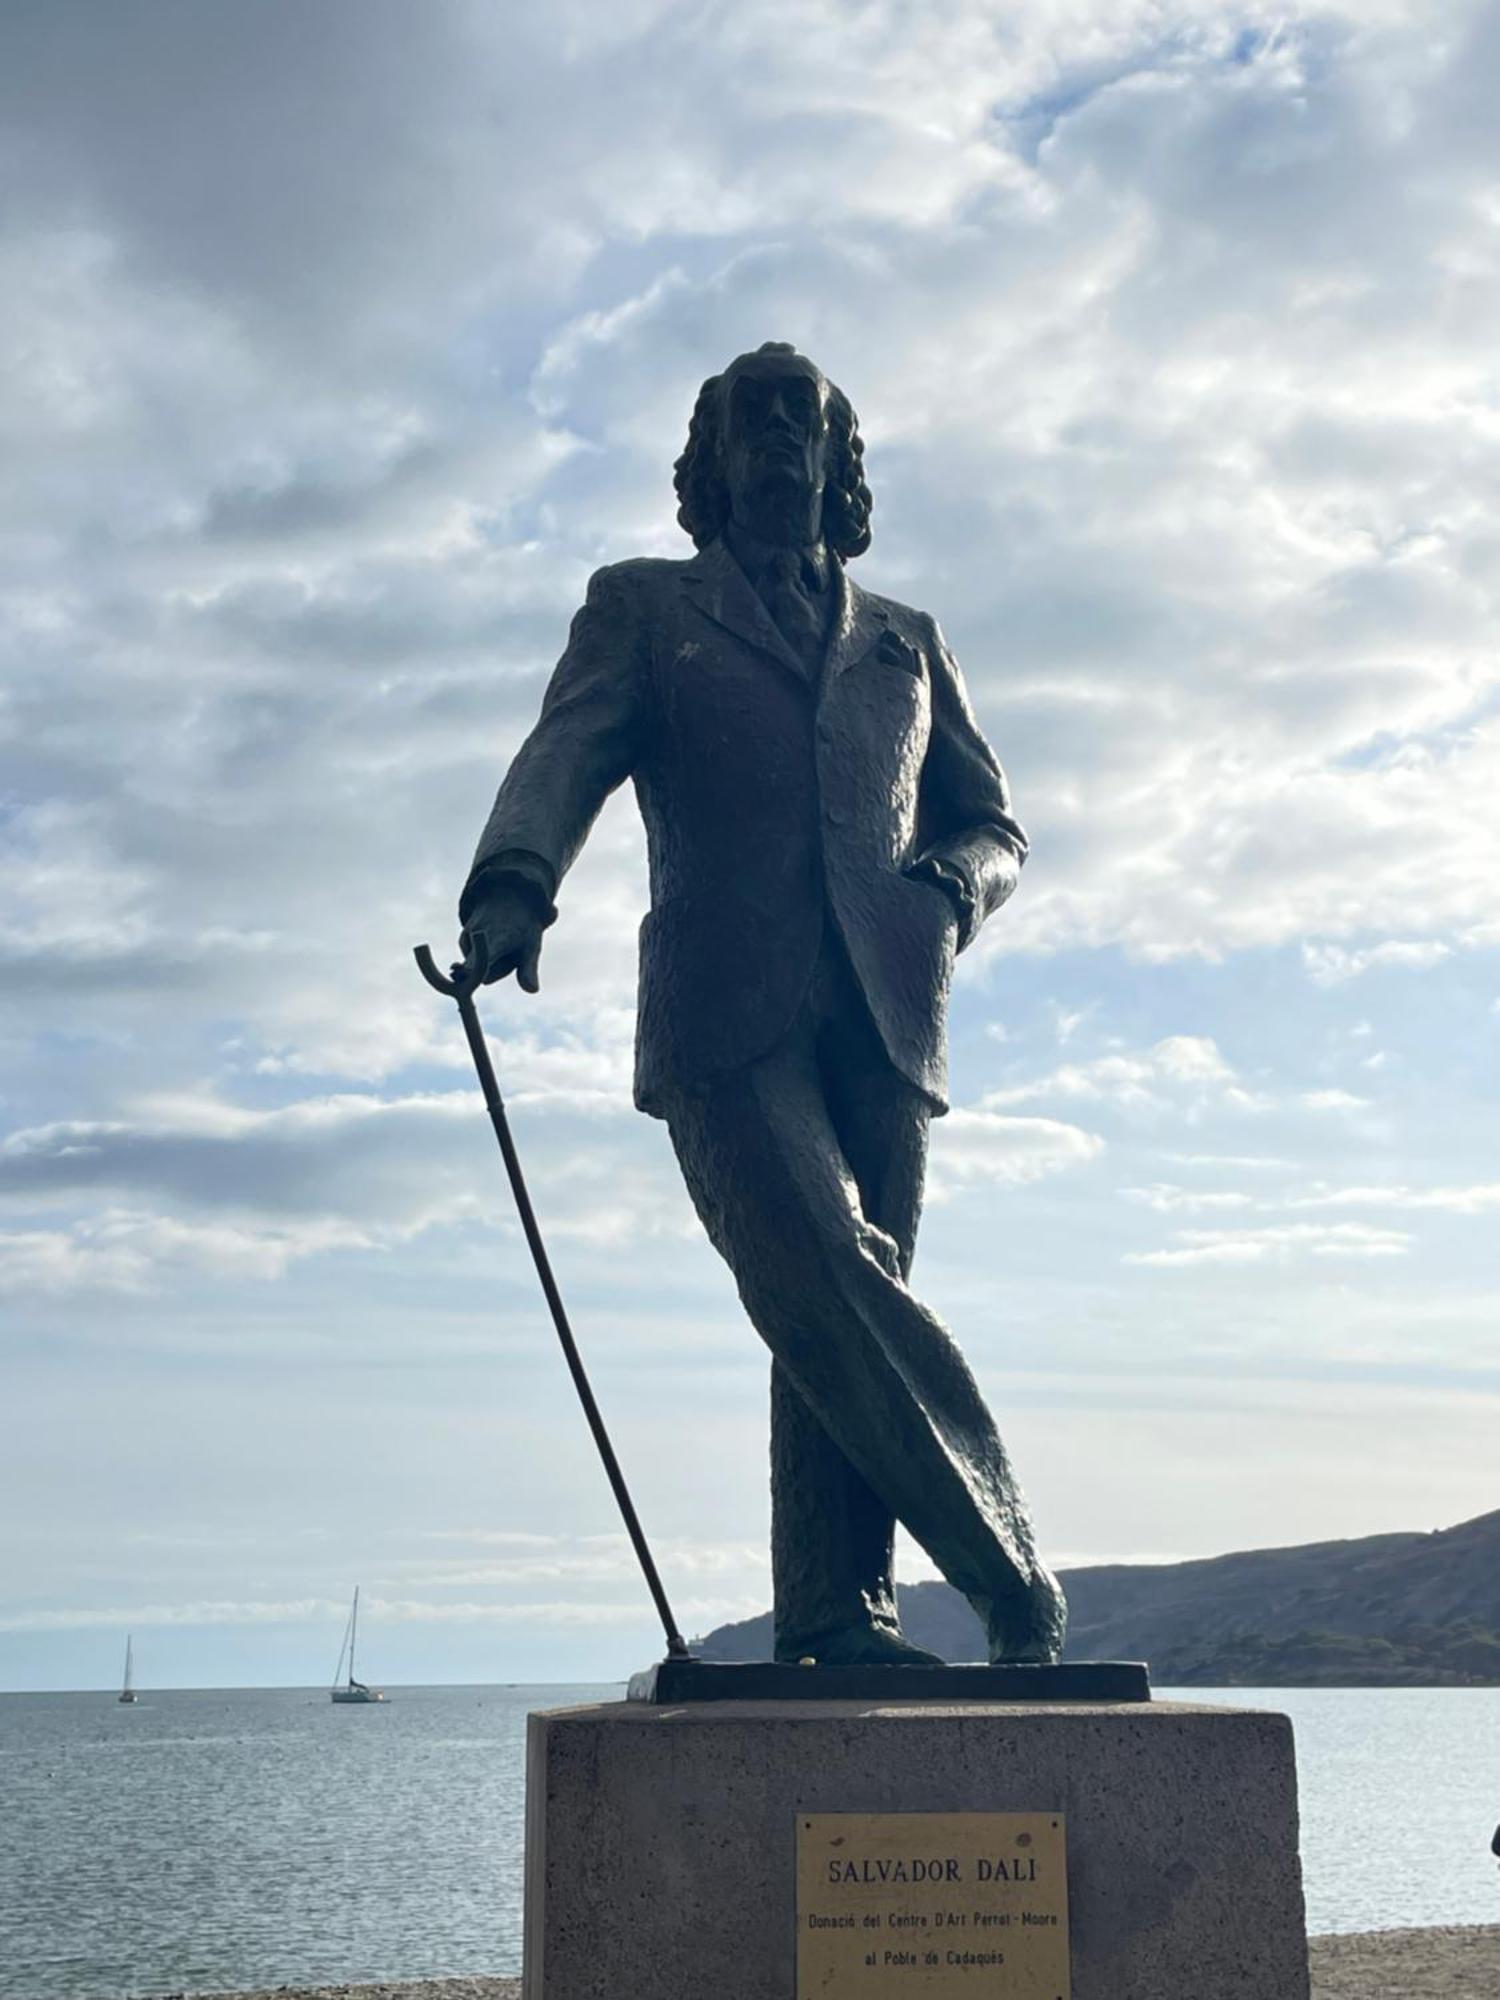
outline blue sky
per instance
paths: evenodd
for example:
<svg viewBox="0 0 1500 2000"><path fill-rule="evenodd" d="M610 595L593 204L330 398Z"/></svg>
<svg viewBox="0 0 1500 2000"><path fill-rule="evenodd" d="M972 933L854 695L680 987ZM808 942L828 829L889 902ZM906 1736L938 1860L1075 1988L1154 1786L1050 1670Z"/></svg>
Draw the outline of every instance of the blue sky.
<svg viewBox="0 0 1500 2000"><path fill-rule="evenodd" d="M331 1669L352 1584L368 1599L363 1666L386 1680L615 1677L652 1656L654 1632L535 1291L452 1018L411 969L413 941L447 947L471 846L594 566L636 553L686 554L669 480L699 382L746 346L792 338L843 384L860 412L877 512L860 579L941 618L1035 843L1021 892L963 961L954 1004L954 1114L937 1130L917 1284L958 1331L993 1400L1055 1562L1147 1558L1443 1524L1496 1507L1500 768L1495 601L1499 559L1500 12L1458 5L852 4L224 5L13 7L0 66L0 432L11 473L0 502L0 1298L0 1686L107 1684L132 1629L143 1683L315 1682ZM487 1014L553 1255L683 1623L698 1630L766 1603L766 1361L686 1206L663 1129L628 1108L642 842L628 796L606 810L548 937L540 999L498 993Z"/></svg>

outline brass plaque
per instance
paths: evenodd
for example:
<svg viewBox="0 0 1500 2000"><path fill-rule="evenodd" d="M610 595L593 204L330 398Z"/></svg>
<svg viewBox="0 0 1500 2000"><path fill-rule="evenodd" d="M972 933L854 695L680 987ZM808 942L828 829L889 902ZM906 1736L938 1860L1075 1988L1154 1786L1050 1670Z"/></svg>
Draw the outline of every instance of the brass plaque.
<svg viewBox="0 0 1500 2000"><path fill-rule="evenodd" d="M968 2000L1071 2000L1064 1815L1045 1813L798 1814L797 1822L797 2000L926 2000L926 1995Z"/></svg>

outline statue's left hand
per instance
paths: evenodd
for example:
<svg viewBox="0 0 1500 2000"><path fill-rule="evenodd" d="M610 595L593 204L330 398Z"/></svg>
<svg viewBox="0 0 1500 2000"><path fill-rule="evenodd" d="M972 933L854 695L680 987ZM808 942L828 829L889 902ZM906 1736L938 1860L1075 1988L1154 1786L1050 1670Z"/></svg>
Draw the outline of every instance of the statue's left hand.
<svg viewBox="0 0 1500 2000"><path fill-rule="evenodd" d="M963 872L953 863L933 854L926 854L907 870L908 878L931 884L942 890L952 902L961 925L966 927L974 908L973 890Z"/></svg>

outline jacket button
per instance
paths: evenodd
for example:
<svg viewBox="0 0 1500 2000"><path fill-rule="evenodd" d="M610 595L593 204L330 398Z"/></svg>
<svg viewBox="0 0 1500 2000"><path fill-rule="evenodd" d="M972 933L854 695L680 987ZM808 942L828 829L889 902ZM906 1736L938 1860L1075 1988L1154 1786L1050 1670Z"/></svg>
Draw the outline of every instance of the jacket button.
<svg viewBox="0 0 1500 2000"><path fill-rule="evenodd" d="M847 822L847 814L836 808L828 808L825 812L826 821L831 827L842 828Z"/></svg>

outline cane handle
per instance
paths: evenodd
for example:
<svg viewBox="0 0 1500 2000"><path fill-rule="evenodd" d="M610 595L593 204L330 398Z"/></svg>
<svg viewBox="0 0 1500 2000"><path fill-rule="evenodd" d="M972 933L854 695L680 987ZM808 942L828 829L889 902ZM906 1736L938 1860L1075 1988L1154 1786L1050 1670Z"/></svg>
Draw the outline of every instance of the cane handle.
<svg viewBox="0 0 1500 2000"><path fill-rule="evenodd" d="M425 944L414 947L414 958L423 977L438 992L461 1001L467 999L482 981L489 964L488 948L483 932L471 930L468 934L469 954L465 960L454 963L449 978L440 973L429 946Z"/></svg>

